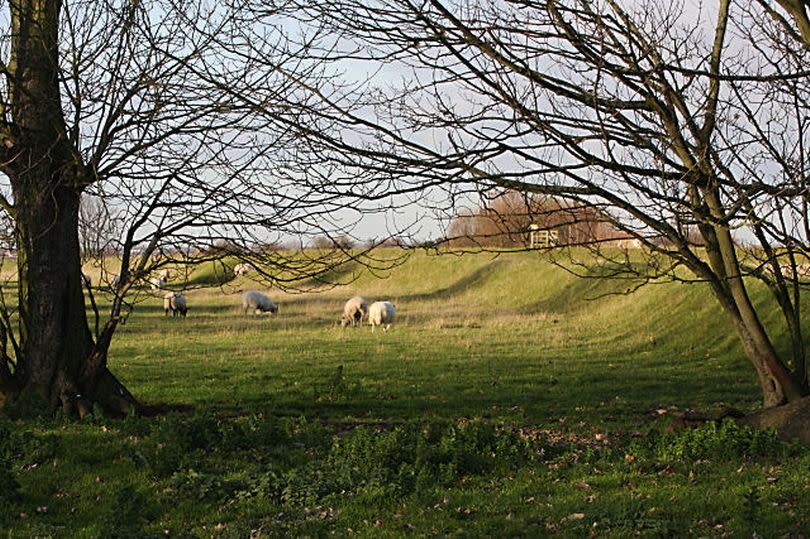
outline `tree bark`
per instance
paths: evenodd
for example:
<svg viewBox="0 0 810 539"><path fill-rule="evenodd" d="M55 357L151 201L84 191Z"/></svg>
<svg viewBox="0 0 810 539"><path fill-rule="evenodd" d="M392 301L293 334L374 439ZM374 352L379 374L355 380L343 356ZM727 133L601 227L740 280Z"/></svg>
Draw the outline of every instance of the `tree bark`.
<svg viewBox="0 0 810 539"><path fill-rule="evenodd" d="M118 413L126 411L125 403L134 404L134 399L106 368L106 355L110 339L105 339L97 346L89 329L82 286L78 228L79 193L69 188L57 187L48 194L31 201L30 195L18 209L17 220L20 326L20 349L22 356L18 362L17 376L19 391L16 400L34 407L46 406L51 412L60 406L74 408L81 399L98 402L111 411Z"/></svg>
<svg viewBox="0 0 810 539"><path fill-rule="evenodd" d="M705 224L701 227L710 263L720 280L712 284L715 294L731 317L746 354L757 374L759 384L763 394L763 404L766 408L776 406L799 399L805 395L800 381L794 378L779 357L752 303L742 275L741 267L734 242L728 227L722 220L723 211L718 188L713 186L703 190L703 196L708 210L715 222L711 225Z"/></svg>
<svg viewBox="0 0 810 539"><path fill-rule="evenodd" d="M7 75L11 118L13 122L2 129L4 158L0 166L11 182L18 260L19 346L11 400L35 413L54 412L60 405L69 411L76 410L79 401L111 403L114 410L120 411L122 399L134 404L134 399L106 368L107 340L97 347L89 328L85 308L78 232L79 202L82 191L91 177L74 145L68 138L60 97L58 57L58 27L61 5L59 0L15 0L10 3L12 26L11 55ZM91 356L97 358L88 370Z"/></svg>
<svg viewBox="0 0 810 539"><path fill-rule="evenodd" d="M738 298L729 294L728 291L715 286L713 290L720 303L729 316L741 342L745 354L755 370L763 398L763 406L767 408L777 406L800 399L805 395L799 382L793 378L778 356L764 328L752 307L749 311L739 308L737 302ZM741 293L746 301L750 301L743 289Z"/></svg>
<svg viewBox="0 0 810 539"><path fill-rule="evenodd" d="M18 294L20 318L20 359L17 374L20 391L18 399L47 402L53 410L64 395L75 395L81 392L76 384L81 362L94 346L86 318L81 282L77 229L78 195L67 188L57 187L50 193L42 193L32 201L32 197L15 188L15 200L21 201L17 204ZM18 186L30 189L28 182L15 182Z"/></svg>

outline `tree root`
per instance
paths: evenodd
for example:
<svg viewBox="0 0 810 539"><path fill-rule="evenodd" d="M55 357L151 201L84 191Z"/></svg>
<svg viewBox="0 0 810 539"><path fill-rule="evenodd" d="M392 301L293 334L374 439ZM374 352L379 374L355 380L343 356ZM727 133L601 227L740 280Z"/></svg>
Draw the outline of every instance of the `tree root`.
<svg viewBox="0 0 810 539"><path fill-rule="evenodd" d="M121 418L125 417L131 412L138 409L139 403L126 388L109 370L105 369L98 377L92 390L83 393L72 390L63 390L60 396L61 410L65 417L78 417L82 419L91 414L97 409L106 416Z"/></svg>
<svg viewBox="0 0 810 539"><path fill-rule="evenodd" d="M125 417L132 411L137 409L139 405L136 399L126 388L106 367L104 371L100 376L92 395L93 402L101 406L103 412L114 417Z"/></svg>
<svg viewBox="0 0 810 539"><path fill-rule="evenodd" d="M783 405L764 409L754 413L747 415L733 409L726 410L718 416L711 416L695 412L686 412L675 417L666 429L670 433L683 429L700 427L708 422L719 422L727 418L732 418L739 425L743 425L762 430L773 428L777 431L778 437L782 440L787 442L796 441L810 448L810 396Z"/></svg>
<svg viewBox="0 0 810 539"><path fill-rule="evenodd" d="M746 416L738 420L738 423L759 429L774 428L782 441L797 441L810 448L810 396L808 396L781 406L765 409Z"/></svg>

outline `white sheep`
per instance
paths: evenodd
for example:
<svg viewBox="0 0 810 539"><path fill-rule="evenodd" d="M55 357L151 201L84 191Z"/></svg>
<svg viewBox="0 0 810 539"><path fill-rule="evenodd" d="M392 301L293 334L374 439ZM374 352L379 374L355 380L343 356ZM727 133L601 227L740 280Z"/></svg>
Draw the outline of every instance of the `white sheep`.
<svg viewBox="0 0 810 539"><path fill-rule="evenodd" d="M233 267L233 272L235 276L243 276L249 274L252 268L249 264L245 263L239 263Z"/></svg>
<svg viewBox="0 0 810 539"><path fill-rule="evenodd" d="M342 316L340 322L342 327L349 325L355 326L362 323L368 313L368 303L362 296L354 296L345 303Z"/></svg>
<svg viewBox="0 0 810 539"><path fill-rule="evenodd" d="M188 309L185 296L176 292L167 292L164 296L164 312L167 317L170 311L173 317L179 316L186 317Z"/></svg>
<svg viewBox="0 0 810 539"><path fill-rule="evenodd" d="M122 284L120 275L116 274L109 274L108 277L109 286L114 290L118 290L121 286L121 284Z"/></svg>
<svg viewBox="0 0 810 539"><path fill-rule="evenodd" d="M246 316L249 310L253 310L255 314L260 314L268 311L274 314L278 313L278 308L274 302L266 295L257 291L247 291L242 296L242 308Z"/></svg>
<svg viewBox="0 0 810 539"><path fill-rule="evenodd" d="M810 277L810 265L806 264L796 264L795 268L796 270L794 275L793 266L789 264L780 264L780 270L785 279L792 280ZM770 267L766 266L766 270L770 273L774 273Z"/></svg>
<svg viewBox="0 0 810 539"><path fill-rule="evenodd" d="M369 307L368 316L369 322L372 328L372 332L374 332L376 326L384 326L382 331L387 331L395 319L395 308L393 304L387 301L379 301L374 303Z"/></svg>
<svg viewBox="0 0 810 539"><path fill-rule="evenodd" d="M151 290L159 290L164 287L166 283L164 279L158 276L154 276L149 279L149 285Z"/></svg>

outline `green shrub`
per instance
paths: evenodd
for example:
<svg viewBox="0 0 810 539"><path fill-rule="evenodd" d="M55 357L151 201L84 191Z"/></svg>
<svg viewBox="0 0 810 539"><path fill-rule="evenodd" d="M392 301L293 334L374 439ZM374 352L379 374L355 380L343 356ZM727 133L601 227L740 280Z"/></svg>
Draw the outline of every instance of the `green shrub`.
<svg viewBox="0 0 810 539"><path fill-rule="evenodd" d="M175 494L182 497L199 500L216 501L220 502L245 489L246 484L238 480L225 480L215 474L198 472L192 469L174 473L169 482L169 485Z"/></svg>
<svg viewBox="0 0 810 539"><path fill-rule="evenodd" d="M229 421L222 421L218 423L220 447L225 450L243 450L281 445L288 442L288 436L284 429L275 418L270 418L263 414L257 413Z"/></svg>
<svg viewBox="0 0 810 539"><path fill-rule="evenodd" d="M284 486L284 481L275 470L258 467L244 471L245 482L245 486L234 493L234 499L244 500L252 498L258 498L267 500L274 504L279 504Z"/></svg>
<svg viewBox="0 0 810 539"><path fill-rule="evenodd" d="M630 449L637 456L648 457L657 462L666 464L691 463L697 460L726 460L744 458L774 457L784 450L774 430L759 430L737 425L733 420L727 419L721 423L709 422L699 427L687 429L667 434L651 434L646 442L636 443Z"/></svg>
<svg viewBox="0 0 810 539"><path fill-rule="evenodd" d="M415 491L423 491L438 486L447 486L466 476L487 474L497 468L512 469L532 458L529 441L521 440L516 434L482 423L468 423L441 429L434 427L423 428L415 425L399 426L388 432L360 427L344 437L336 437L326 459L319 483L323 486L332 485L332 491L360 494L366 491L385 496L403 496Z"/></svg>
<svg viewBox="0 0 810 539"><path fill-rule="evenodd" d="M283 505L290 506L313 506L319 500L331 492L335 492L336 486L332 481L333 477L323 466L313 462L307 465L287 471L283 476L283 486L281 490L280 500Z"/></svg>

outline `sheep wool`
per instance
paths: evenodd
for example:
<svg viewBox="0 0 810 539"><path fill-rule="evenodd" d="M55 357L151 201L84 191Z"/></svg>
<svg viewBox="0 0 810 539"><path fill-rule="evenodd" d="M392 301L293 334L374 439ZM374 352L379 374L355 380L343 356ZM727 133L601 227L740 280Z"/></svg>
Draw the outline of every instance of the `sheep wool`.
<svg viewBox="0 0 810 539"><path fill-rule="evenodd" d="M362 296L354 296L345 303L341 320L341 326L351 325L354 326L362 323L368 313L368 303Z"/></svg>
<svg viewBox="0 0 810 539"><path fill-rule="evenodd" d="M393 304L387 301L374 302L369 308L368 317L373 333L377 326L383 326L383 331L387 331L395 320L396 309Z"/></svg>
<svg viewBox="0 0 810 539"><path fill-rule="evenodd" d="M239 263L233 267L233 271L235 276L243 276L249 274L251 270L251 266L245 263Z"/></svg>
<svg viewBox="0 0 810 539"><path fill-rule="evenodd" d="M242 309L246 315L250 309L256 314L260 314L264 312L270 312L274 314L278 312L278 308L276 305L268 296L261 292L255 291L247 291L242 296Z"/></svg>
<svg viewBox="0 0 810 539"><path fill-rule="evenodd" d="M186 317L188 308L186 298L185 296L176 292L168 292L163 296L164 302L163 306L165 315L168 316L171 311L173 317L179 316Z"/></svg>

